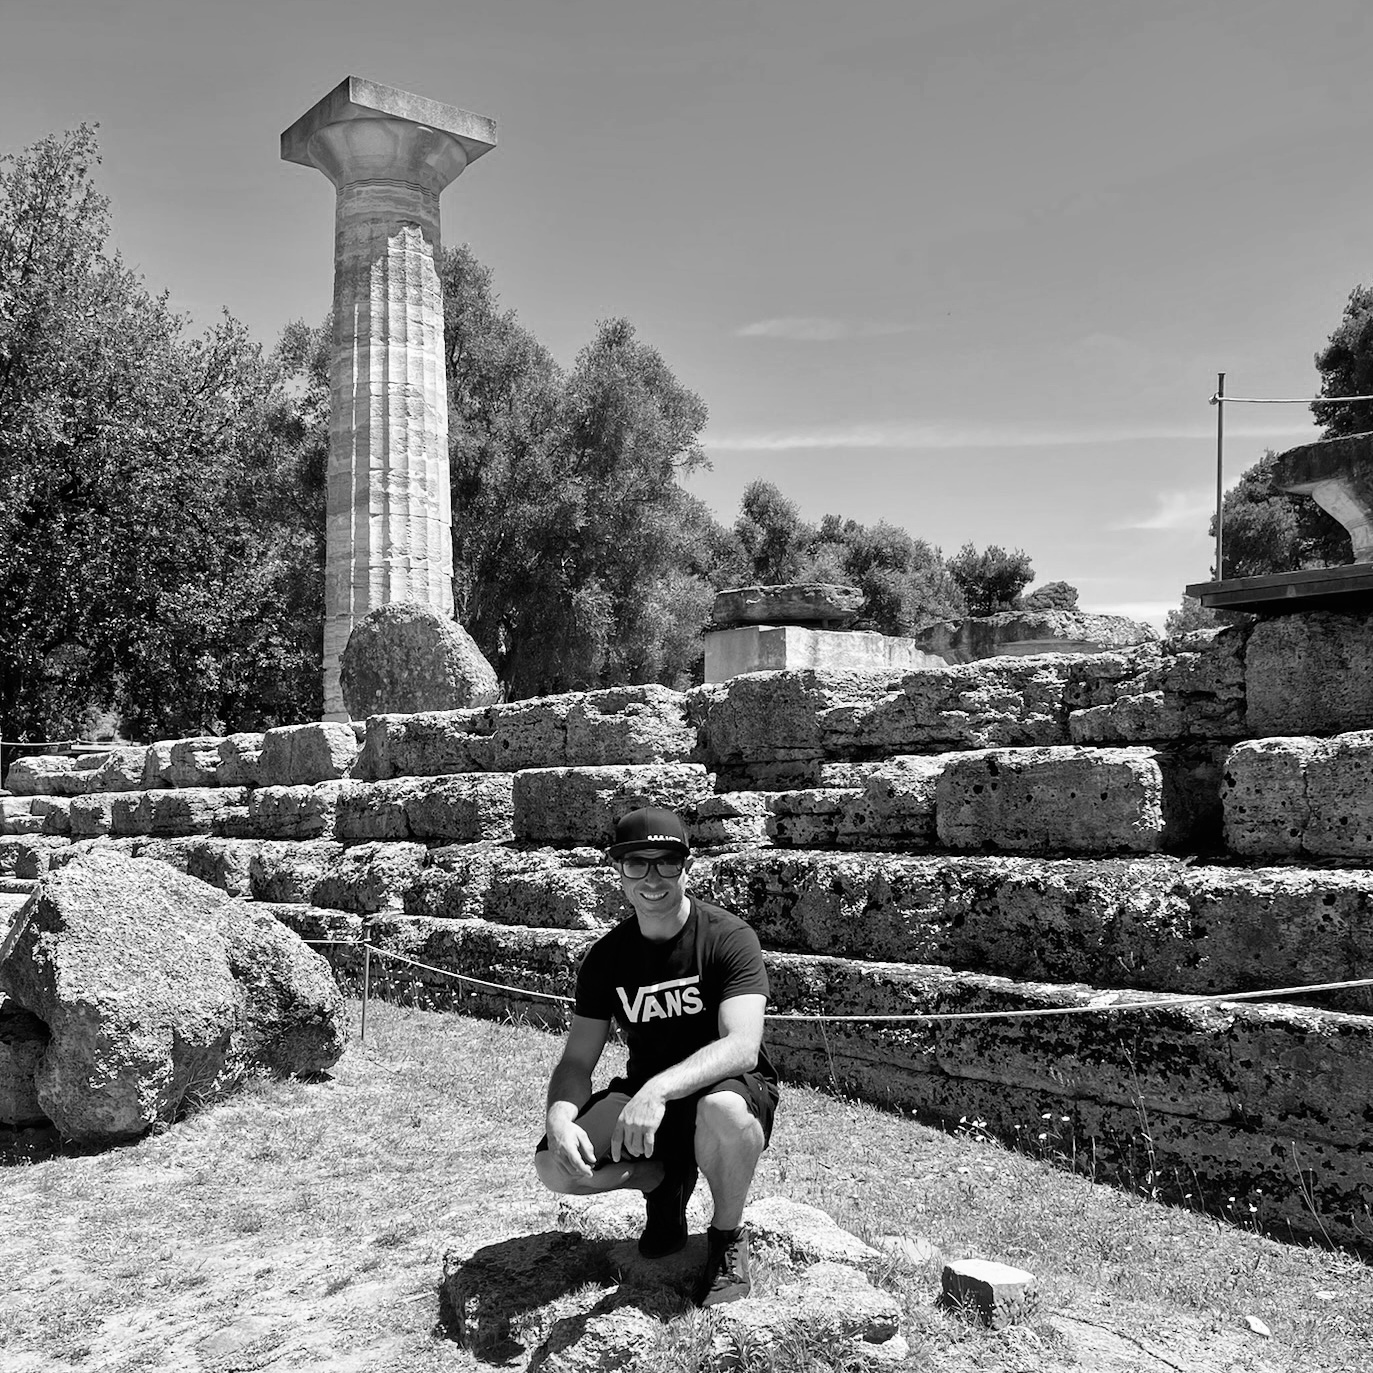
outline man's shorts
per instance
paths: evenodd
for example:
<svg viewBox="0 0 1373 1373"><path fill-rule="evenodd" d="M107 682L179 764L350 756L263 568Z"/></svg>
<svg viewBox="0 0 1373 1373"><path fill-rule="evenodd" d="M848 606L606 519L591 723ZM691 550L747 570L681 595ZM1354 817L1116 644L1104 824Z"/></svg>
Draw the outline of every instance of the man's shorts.
<svg viewBox="0 0 1373 1373"><path fill-rule="evenodd" d="M701 1098L715 1092L729 1091L740 1095L762 1128L765 1149L770 1140L778 1096L777 1085L755 1073L749 1072L716 1083L691 1096L667 1102L663 1120L655 1134L654 1159L682 1165L694 1162L695 1107ZM609 1161L611 1136L622 1111L632 1097L632 1085L625 1078L615 1078L606 1088L590 1096L575 1121L587 1134L595 1151L597 1166ZM548 1143L546 1134L540 1139L535 1152L546 1152Z"/></svg>

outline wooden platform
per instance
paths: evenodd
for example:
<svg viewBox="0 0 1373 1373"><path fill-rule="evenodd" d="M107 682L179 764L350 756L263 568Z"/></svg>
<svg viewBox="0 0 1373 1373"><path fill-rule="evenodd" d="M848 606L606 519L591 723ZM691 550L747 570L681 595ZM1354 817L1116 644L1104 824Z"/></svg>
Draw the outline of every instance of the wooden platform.
<svg viewBox="0 0 1373 1373"><path fill-rule="evenodd" d="M1373 562L1245 578L1239 578L1188 585L1185 590L1188 596L1199 599L1204 607L1270 614L1321 609L1356 611L1373 608Z"/></svg>

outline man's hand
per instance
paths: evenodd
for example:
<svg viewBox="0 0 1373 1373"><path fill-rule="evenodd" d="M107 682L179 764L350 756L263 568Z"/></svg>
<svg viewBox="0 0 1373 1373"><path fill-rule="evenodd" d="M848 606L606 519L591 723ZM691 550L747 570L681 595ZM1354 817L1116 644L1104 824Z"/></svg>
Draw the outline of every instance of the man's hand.
<svg viewBox="0 0 1373 1373"><path fill-rule="evenodd" d="M580 1177L589 1178L592 1174L596 1158L593 1146L586 1132L572 1120L550 1128L548 1135L548 1150L558 1168L570 1178Z"/></svg>
<svg viewBox="0 0 1373 1373"><path fill-rule="evenodd" d="M613 1130L610 1146L611 1159L620 1162L622 1152L649 1159L653 1155L657 1129L661 1123L665 1112L665 1100L659 1096L646 1094L642 1088L624 1107Z"/></svg>

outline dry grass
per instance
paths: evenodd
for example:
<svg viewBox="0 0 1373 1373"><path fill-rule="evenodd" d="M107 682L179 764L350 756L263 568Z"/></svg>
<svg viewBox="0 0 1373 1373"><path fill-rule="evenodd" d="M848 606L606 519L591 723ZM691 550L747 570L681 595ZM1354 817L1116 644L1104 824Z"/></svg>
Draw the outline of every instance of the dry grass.
<svg viewBox="0 0 1373 1373"><path fill-rule="evenodd" d="M445 1249L550 1229L557 1206L535 1183L528 1155L540 1127L542 1087L559 1042L536 1030L372 1003L366 1046L354 1043L328 1082L251 1081L233 1102L201 1111L136 1145L101 1153L47 1152L34 1136L11 1140L0 1180L0 1219L8 1279L0 1299L0 1364L10 1373L290 1370L427 1373L480 1367L439 1325L438 1283ZM904 1302L911 1367L945 1370L1245 1370L1353 1370L1365 1368L1373 1345L1373 1271L1348 1255L1282 1245L1243 1228L1109 1189L983 1139L974 1124L958 1139L865 1106L796 1087L785 1092L773 1149L765 1156L754 1195L783 1194L821 1207L861 1236L901 1233L930 1240L945 1256L997 1257L1038 1275L1043 1313L1032 1326L987 1333L937 1311L938 1262L884 1276ZM710 1322L685 1314L666 1327L652 1367L694 1369ZM832 1351L795 1347L767 1364L801 1371L839 1366ZM1272 1329L1267 1339L1247 1327L1252 1315Z"/></svg>

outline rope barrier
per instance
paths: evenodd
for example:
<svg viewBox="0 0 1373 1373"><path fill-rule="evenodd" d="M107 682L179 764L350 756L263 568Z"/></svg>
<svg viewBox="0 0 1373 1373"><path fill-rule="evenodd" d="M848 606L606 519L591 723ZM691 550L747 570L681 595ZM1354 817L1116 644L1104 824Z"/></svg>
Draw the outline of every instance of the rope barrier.
<svg viewBox="0 0 1373 1373"><path fill-rule="evenodd" d="M1180 1007L1249 1001L1273 997L1304 995L1340 990L1373 987L1373 977L1300 986L1216 994L1175 996L1162 992L1157 999L1054 1007L1034 1007L995 1011L982 1011L847 1015L820 1013L774 1013L765 1017L770 1022L872 1023L876 1024L1045 1018L1069 1015L1130 1012L1140 1010L1172 1010ZM384 957L467 984L513 995L571 1005L575 998L526 989L460 974L360 940L334 941L305 941L309 943L357 945Z"/></svg>
<svg viewBox="0 0 1373 1373"><path fill-rule="evenodd" d="M82 741L78 739L66 739L31 741L10 740L0 738L0 747L71 747Z"/></svg>
<svg viewBox="0 0 1373 1373"><path fill-rule="evenodd" d="M1216 405L1239 403L1246 404L1299 404L1303 405L1344 403L1373 401L1373 395L1355 396L1299 398L1252 398L1224 395L1217 392L1210 397L1209 404Z"/></svg>

